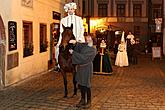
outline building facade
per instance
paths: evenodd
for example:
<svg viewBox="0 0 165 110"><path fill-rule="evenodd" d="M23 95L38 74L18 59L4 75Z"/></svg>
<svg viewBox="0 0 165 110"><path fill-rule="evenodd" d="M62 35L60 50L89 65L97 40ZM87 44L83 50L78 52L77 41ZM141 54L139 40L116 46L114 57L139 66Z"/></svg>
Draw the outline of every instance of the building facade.
<svg viewBox="0 0 165 110"><path fill-rule="evenodd" d="M157 45L157 46L161 45L162 49L162 52L165 53L164 44L163 34L164 26L163 10L164 8L164 0L73 0L79 4L80 8L79 12L81 13L80 15L84 18L86 18L86 22L88 25L88 29L85 29L90 33L95 33L96 29L103 28L107 30L120 30L125 31L127 35L129 31L133 31L132 32L136 38L140 39L140 40L143 45L150 40L152 40L153 45ZM157 28L156 19L158 19L162 21L162 23L158 26L161 26Z"/></svg>
<svg viewBox="0 0 165 110"><path fill-rule="evenodd" d="M65 2L64 0L8 0L0 0L0 88L2 88L29 77L48 70L49 66L53 63L54 52L53 48L54 44L53 43L55 39L56 33L52 33L59 31L59 24L61 17L64 13L63 7Z"/></svg>

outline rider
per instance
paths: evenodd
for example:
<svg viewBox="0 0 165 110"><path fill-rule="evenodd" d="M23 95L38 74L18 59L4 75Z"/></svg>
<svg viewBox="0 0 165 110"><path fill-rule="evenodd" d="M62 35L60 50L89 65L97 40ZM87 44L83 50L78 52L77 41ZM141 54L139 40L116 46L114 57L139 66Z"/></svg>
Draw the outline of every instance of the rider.
<svg viewBox="0 0 165 110"><path fill-rule="evenodd" d="M85 42L85 39L83 35L84 33L83 21L82 18L76 15L75 16L75 11L77 8L77 7L76 3L72 2L65 4L64 9L68 14L69 15L61 19L60 26L60 35L59 40L56 46L56 50L55 54L56 62L58 63L59 47L59 46L61 43L63 29L62 25L64 25L66 27L70 27L72 23L73 25L73 33L76 39L76 42ZM59 65L58 66L59 68Z"/></svg>

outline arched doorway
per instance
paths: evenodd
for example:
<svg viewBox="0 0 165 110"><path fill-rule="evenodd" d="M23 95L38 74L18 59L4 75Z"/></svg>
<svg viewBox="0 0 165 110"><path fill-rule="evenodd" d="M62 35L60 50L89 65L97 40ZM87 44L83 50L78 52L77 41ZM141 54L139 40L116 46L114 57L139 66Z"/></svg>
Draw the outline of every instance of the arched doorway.
<svg viewBox="0 0 165 110"><path fill-rule="evenodd" d="M3 21L0 15L0 89L4 87L5 83L4 84L5 80L5 61L6 47L6 41L5 30Z"/></svg>

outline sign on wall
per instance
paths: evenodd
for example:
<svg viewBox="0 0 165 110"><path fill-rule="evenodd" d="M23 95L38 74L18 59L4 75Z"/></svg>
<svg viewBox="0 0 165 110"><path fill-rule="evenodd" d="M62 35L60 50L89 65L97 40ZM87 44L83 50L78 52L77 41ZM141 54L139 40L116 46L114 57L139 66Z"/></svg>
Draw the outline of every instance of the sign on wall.
<svg viewBox="0 0 165 110"><path fill-rule="evenodd" d="M161 47L152 47L152 59L157 58L161 58Z"/></svg>
<svg viewBox="0 0 165 110"><path fill-rule="evenodd" d="M57 12L53 11L53 19L58 20L62 19L61 18L61 14Z"/></svg>
<svg viewBox="0 0 165 110"><path fill-rule="evenodd" d="M8 24L8 34L9 38L8 39L9 47L9 51L16 50L17 48L17 23L13 21L9 21Z"/></svg>

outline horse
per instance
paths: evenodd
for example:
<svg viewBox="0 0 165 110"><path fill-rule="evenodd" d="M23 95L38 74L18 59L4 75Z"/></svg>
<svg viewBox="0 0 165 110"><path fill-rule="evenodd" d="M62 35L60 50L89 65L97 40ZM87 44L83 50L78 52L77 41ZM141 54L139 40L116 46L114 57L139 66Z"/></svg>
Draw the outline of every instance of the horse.
<svg viewBox="0 0 165 110"><path fill-rule="evenodd" d="M60 71L63 77L64 85L64 98L66 98L68 94L67 81L67 73L70 72L72 73L73 78L74 92L73 96L76 95L77 95L77 88L76 86L77 82L75 80L75 73L76 75L75 67L76 66L72 65L71 58L71 54L69 53L69 49L73 48L71 49L73 49L75 45L74 44L70 44L69 41L71 40L75 40L75 36L73 34L73 25L70 26L72 27L67 27L63 26L64 31L62 32L62 36L61 43L59 47L59 51L58 62L60 67Z"/></svg>

